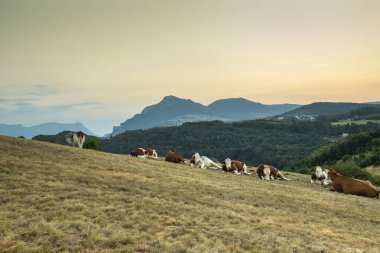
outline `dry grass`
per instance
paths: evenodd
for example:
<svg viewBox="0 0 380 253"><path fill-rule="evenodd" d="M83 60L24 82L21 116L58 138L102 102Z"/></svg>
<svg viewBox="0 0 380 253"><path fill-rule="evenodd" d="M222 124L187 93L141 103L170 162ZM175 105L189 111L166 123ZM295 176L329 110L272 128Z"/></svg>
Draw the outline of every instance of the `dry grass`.
<svg viewBox="0 0 380 253"><path fill-rule="evenodd" d="M163 161L147 160L68 147L28 140L0 137L0 252L287 252L380 252L380 230L379 200L333 193L319 186L310 184L308 176L286 173L293 181L289 182L275 181L261 181L255 176L240 176L209 170L194 169L186 166L167 163Z"/></svg>
<svg viewBox="0 0 380 253"><path fill-rule="evenodd" d="M374 175L376 175L380 176L380 166L370 166L365 168L366 170Z"/></svg>

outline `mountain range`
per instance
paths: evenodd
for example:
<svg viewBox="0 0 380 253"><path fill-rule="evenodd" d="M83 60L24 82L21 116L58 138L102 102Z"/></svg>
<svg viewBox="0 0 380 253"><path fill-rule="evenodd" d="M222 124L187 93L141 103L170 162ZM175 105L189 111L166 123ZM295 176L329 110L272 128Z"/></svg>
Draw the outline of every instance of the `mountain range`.
<svg viewBox="0 0 380 253"><path fill-rule="evenodd" d="M142 110L142 112L136 115L117 126L113 128L112 136L122 133L128 130L145 129L156 127L174 126L187 122L207 121L216 120L226 121L249 120L268 117L284 113L297 108L301 105L291 104L266 105L259 103L250 101L243 98L231 98L218 100L206 106L188 99L184 99L173 96L166 96L159 103L148 106Z"/></svg>
<svg viewBox="0 0 380 253"><path fill-rule="evenodd" d="M14 125L0 124L0 135L12 136L14 137L23 136L26 138L31 138L37 135L43 134L48 135L53 135L61 132L66 130L75 131L81 131L85 133L85 134L94 135L90 130L85 127L82 123L78 122L70 124L58 123L53 122L49 123L44 123L36 126L26 127L21 124Z"/></svg>

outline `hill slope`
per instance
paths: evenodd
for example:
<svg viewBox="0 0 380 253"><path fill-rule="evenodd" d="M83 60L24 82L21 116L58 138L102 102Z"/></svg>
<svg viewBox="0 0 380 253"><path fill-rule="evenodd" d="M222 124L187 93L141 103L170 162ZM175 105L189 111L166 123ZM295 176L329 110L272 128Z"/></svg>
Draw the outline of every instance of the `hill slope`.
<svg viewBox="0 0 380 253"><path fill-rule="evenodd" d="M43 134L48 135L53 135L61 132L66 130L73 131L82 131L86 134L95 135L81 123L79 122L71 124L59 123L52 122L50 123L44 123L39 125L28 127L21 125L12 125L0 124L0 135L12 136L15 137L19 136L23 136L27 138L31 138L37 135Z"/></svg>
<svg viewBox="0 0 380 253"><path fill-rule="evenodd" d="M377 106L376 104L358 103L349 103L329 102L318 102L302 106L290 111L286 112L280 116L314 116L330 114L340 114L349 113L350 111L357 110L357 109L372 106Z"/></svg>
<svg viewBox="0 0 380 253"><path fill-rule="evenodd" d="M254 102L241 98L235 98L218 100L207 106L194 102L189 99L183 99L173 96L165 96L163 100L156 104L148 106L139 114L136 115L117 126L113 128L112 136L123 133L128 130L145 129L156 127L162 127L179 125L185 122L204 121L218 120L229 121L252 119L261 118L276 115L293 109L299 107L299 105L286 104L272 105L266 105Z"/></svg>
<svg viewBox="0 0 380 253"><path fill-rule="evenodd" d="M336 169L347 176L368 180L375 184L380 185L380 177L376 176L373 176L362 168L373 166L380 166L380 130L376 130L374 131L369 131L351 135L329 144L313 152L307 157L293 166L292 170L296 171L300 171L304 170L309 171L311 167L317 165L325 167L331 167Z"/></svg>
<svg viewBox="0 0 380 253"><path fill-rule="evenodd" d="M310 183L307 176L296 174L286 174L294 181L288 182L259 180L256 176L238 176L210 170L193 169L187 166L171 164L161 161L147 160L89 150L81 150L49 143L5 137L0 137L0 245L0 252L82 252L86 251L97 252L283 252L335 252L350 251L376 252L380 250L378 200L334 193Z"/></svg>

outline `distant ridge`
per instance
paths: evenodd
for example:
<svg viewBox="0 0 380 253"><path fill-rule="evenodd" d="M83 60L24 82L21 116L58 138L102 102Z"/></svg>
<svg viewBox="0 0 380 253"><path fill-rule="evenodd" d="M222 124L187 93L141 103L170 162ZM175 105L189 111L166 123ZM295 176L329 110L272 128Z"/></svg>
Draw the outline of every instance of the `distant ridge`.
<svg viewBox="0 0 380 253"><path fill-rule="evenodd" d="M317 102L302 106L290 111L286 112L278 116L315 116L331 114L342 114L347 113L351 111L366 107L380 106L379 104L375 103L363 103L331 102Z"/></svg>
<svg viewBox="0 0 380 253"><path fill-rule="evenodd" d="M90 130L83 125L84 124L79 122L73 123L66 123L68 124L62 123L51 122L49 123L44 123L36 126L26 127L21 124L14 125L0 124L0 135L12 136L14 137L23 136L26 138L32 138L35 136L43 134L46 135L54 135L61 132L66 130L75 131L82 131L86 134L94 135Z"/></svg>
<svg viewBox="0 0 380 253"><path fill-rule="evenodd" d="M159 103L145 107L141 113L136 115L117 126L113 128L112 136L120 134L128 130L146 129L154 127L160 127L180 125L185 122L192 122L217 120L226 121L247 120L267 117L277 115L299 107L300 105L289 104L269 105L253 102L243 98L233 98L217 100L209 105L205 106L190 99L184 99L173 96L166 96Z"/></svg>

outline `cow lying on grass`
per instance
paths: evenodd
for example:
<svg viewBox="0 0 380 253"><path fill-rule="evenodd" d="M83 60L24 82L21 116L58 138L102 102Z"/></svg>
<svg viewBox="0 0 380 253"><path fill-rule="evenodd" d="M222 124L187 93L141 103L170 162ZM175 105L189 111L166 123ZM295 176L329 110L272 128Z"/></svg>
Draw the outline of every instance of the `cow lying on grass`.
<svg viewBox="0 0 380 253"><path fill-rule="evenodd" d="M374 197L379 198L379 191L376 189L374 187L370 182L366 181L359 180L346 177L338 173L334 170L329 170L328 174L332 182L332 186L330 190L342 193L355 195L369 197Z"/></svg>
<svg viewBox="0 0 380 253"><path fill-rule="evenodd" d="M323 169L319 166L315 166L317 167L313 167L311 171L311 183L322 184L320 185L325 185L325 186L330 184L331 182L328 175L329 170L325 169L326 170L321 170Z"/></svg>
<svg viewBox="0 0 380 253"><path fill-rule="evenodd" d="M232 172L236 174L240 174L242 173L246 174L251 175L251 173L248 173L247 167L245 163L235 160L230 160L232 159L228 158L221 164L223 164L222 169L225 172Z"/></svg>
<svg viewBox="0 0 380 253"><path fill-rule="evenodd" d="M144 158L158 158L158 154L157 154L156 150L149 148L137 148L129 154L131 155L129 156Z"/></svg>
<svg viewBox="0 0 380 253"><path fill-rule="evenodd" d="M275 167L271 165L260 164L257 168L257 173L259 177L259 178L269 180L279 179L282 180L290 181L290 179L288 179Z"/></svg>
<svg viewBox="0 0 380 253"><path fill-rule="evenodd" d="M193 167L198 167L203 169L208 168L216 169L220 169L223 167L221 167L209 158L205 156L200 156L200 154L199 153L195 153L192 157L190 161L190 166Z"/></svg>
<svg viewBox="0 0 380 253"><path fill-rule="evenodd" d="M173 150L169 150L166 155L165 160L166 161L176 163L185 163L185 162L181 154Z"/></svg>
<svg viewBox="0 0 380 253"><path fill-rule="evenodd" d="M144 158L146 157L145 150L142 148L137 148L129 154L131 155L129 156Z"/></svg>

